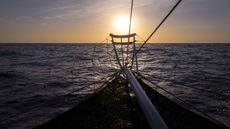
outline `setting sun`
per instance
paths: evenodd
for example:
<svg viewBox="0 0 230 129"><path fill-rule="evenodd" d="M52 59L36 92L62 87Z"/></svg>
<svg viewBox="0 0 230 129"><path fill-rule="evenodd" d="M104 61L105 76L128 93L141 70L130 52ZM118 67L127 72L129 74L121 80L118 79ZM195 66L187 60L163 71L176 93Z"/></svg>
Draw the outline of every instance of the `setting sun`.
<svg viewBox="0 0 230 129"><path fill-rule="evenodd" d="M125 16L119 16L121 17L117 17L117 19L115 21L115 26L118 32L123 33L124 33L128 32L129 24L129 17Z"/></svg>

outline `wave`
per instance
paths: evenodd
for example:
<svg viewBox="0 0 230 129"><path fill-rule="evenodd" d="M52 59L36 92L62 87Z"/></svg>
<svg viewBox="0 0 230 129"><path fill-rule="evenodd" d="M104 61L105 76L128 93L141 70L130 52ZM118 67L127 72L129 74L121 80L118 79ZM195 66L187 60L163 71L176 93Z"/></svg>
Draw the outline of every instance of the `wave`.
<svg viewBox="0 0 230 129"><path fill-rule="evenodd" d="M0 74L0 78L17 78L18 76L16 74L12 73L5 72L1 72Z"/></svg>
<svg viewBox="0 0 230 129"><path fill-rule="evenodd" d="M0 72L0 79L23 79L21 78L26 79L28 78L22 74L15 72Z"/></svg>
<svg viewBox="0 0 230 129"><path fill-rule="evenodd" d="M15 51L3 50L5 51L0 51L0 56L10 56L21 55L21 53Z"/></svg>
<svg viewBox="0 0 230 129"><path fill-rule="evenodd" d="M32 67L39 66L41 67L46 66L54 66L52 64L47 62L48 63L44 62L28 62L24 63L17 63L16 66L20 66L18 65L23 66L34 66Z"/></svg>
<svg viewBox="0 0 230 129"><path fill-rule="evenodd" d="M47 101L54 100L55 96L59 96L65 94L73 89L77 89L88 84L91 81L99 81L111 73L116 64L114 58L110 59L110 52L112 50L112 46L107 51L107 46L99 45L71 45L15 45L14 47L10 46L2 47L0 51L0 80L1 84L0 89L2 101L1 103L11 105L15 108L26 108L31 105L36 105ZM221 45L164 45L148 45L142 49L141 53L138 56L140 71L141 73L146 75L149 79L170 91L196 106L197 105L208 112L209 108L223 109L229 111L229 96L230 90L228 87L230 83L230 71L229 67L230 59L229 46ZM64 97L58 100L58 105L52 104L51 105L42 107L41 109L50 109L50 112L44 111L43 112L46 119L51 115L54 110L63 110L59 105L66 107L73 105L73 100L78 100L80 95L71 95L64 96ZM0 111L6 110L13 114L11 110L11 106L0 106ZM217 116L224 121L229 122L224 112L220 112L221 114ZM28 122L15 121L12 125L19 123L20 126L26 126ZM222 104L222 107L212 102L210 101L216 101ZM36 119L36 117L28 116L30 118ZM111 56L115 55L111 52ZM39 115L41 116L40 111L39 109Z"/></svg>

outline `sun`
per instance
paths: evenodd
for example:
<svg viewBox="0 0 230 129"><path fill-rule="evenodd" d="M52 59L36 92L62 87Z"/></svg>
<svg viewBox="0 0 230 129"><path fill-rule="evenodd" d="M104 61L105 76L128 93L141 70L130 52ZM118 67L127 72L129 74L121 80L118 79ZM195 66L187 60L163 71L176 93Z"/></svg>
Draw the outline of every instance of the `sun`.
<svg viewBox="0 0 230 129"><path fill-rule="evenodd" d="M114 23L115 23L115 26L118 32L123 33L128 33L129 29L128 31L129 27L129 17L125 16L120 16L118 17L117 17Z"/></svg>

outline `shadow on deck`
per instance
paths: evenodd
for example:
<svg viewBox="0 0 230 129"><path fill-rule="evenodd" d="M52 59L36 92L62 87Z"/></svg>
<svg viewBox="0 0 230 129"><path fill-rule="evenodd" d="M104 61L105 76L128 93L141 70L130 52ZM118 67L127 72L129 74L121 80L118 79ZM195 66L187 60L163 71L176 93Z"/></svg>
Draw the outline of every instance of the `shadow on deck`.
<svg viewBox="0 0 230 129"><path fill-rule="evenodd" d="M134 97L131 97L126 93L131 91L127 86L127 82L121 77L117 77L109 84L94 95L76 107L53 119L35 128L36 129L49 129L53 128L58 129L134 129L132 128L140 129L144 129L142 128L148 129L149 126L143 114Z"/></svg>
<svg viewBox="0 0 230 129"><path fill-rule="evenodd" d="M73 108L61 115L41 125L36 127L35 129L97 129L146 129L150 128L136 100L132 91L124 78L118 76L111 82L106 86L78 106ZM230 129L217 121L208 118L199 114L193 112L186 108L182 105L177 103L158 93L154 87L149 84L150 83L146 84L144 78L140 79L137 79L154 105L170 129Z"/></svg>

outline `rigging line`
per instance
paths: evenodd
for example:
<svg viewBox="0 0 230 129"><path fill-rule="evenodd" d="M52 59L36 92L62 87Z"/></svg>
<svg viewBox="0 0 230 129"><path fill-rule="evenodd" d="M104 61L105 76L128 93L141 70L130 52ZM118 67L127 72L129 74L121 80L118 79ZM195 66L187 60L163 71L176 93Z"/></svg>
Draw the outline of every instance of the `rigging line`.
<svg viewBox="0 0 230 129"><path fill-rule="evenodd" d="M130 15L129 24L129 28L128 35L132 34L131 33L132 22L133 8L133 0L131 0L131 6ZM126 56L127 54L126 59L127 60L128 60L129 49L129 45L127 45L127 51ZM128 42L130 42L130 37L128 37ZM128 63L129 62L127 62L127 63ZM127 65L127 64L126 63L126 65Z"/></svg>
<svg viewBox="0 0 230 129"><path fill-rule="evenodd" d="M138 34L135 35L139 38L140 38L140 43L141 42L145 42L145 39L143 38ZM139 40L135 40L138 41L139 41Z"/></svg>
<svg viewBox="0 0 230 129"><path fill-rule="evenodd" d="M134 52L133 57L134 59L135 55L136 57L137 55L141 50L144 46L149 40L157 31L161 26L167 19L172 13L181 2L183 0L179 0L173 7L165 17L160 23L149 36L145 41L140 47L139 49ZM133 58L132 61L131 68L133 66L133 62L134 60Z"/></svg>
<svg viewBox="0 0 230 129"><path fill-rule="evenodd" d="M59 101L56 101L61 98L69 95L73 93L84 89L85 88L90 86L94 84L93 82L92 84L82 87L73 91L69 92L66 94L59 96L57 96L57 97L53 99L53 101L49 103L47 102L42 103L34 106L29 109L23 111L10 116L1 120L0 119L0 124L4 122L19 116L26 113L36 109L38 110L39 109L43 106L46 106L52 104L54 104ZM117 72L116 72L108 76L109 77L110 77L108 81L107 82L109 82L121 72L119 71ZM99 89L107 84L106 81L105 83L100 86Z"/></svg>
<svg viewBox="0 0 230 129"><path fill-rule="evenodd" d="M139 73L135 72L136 74L146 80L154 85L165 92L174 97L178 100L182 102L185 106L188 106L194 110L195 110L200 113L204 116L221 125L225 126L225 125L211 116L201 111L197 108L191 104L181 99L172 93L168 91L162 87L160 86L148 79L144 76Z"/></svg>
<svg viewBox="0 0 230 129"><path fill-rule="evenodd" d="M110 66L114 69L118 69L117 68L116 64L113 63L113 57L112 59L113 55L110 53L109 52L109 44L107 44L107 51L106 52L109 56ZM111 51L110 50L110 52L111 52ZM114 67L112 67L112 66L113 66Z"/></svg>
<svg viewBox="0 0 230 129"><path fill-rule="evenodd" d="M108 38L111 36L107 36L105 39L98 43L103 43L108 40Z"/></svg>
<svg viewBox="0 0 230 129"><path fill-rule="evenodd" d="M157 31L161 26L167 19L172 13L181 2L183 0L179 0L169 12L165 17L160 23L154 30L150 35L140 47L136 52L135 55L138 55L136 54L140 52L140 51L149 40Z"/></svg>
<svg viewBox="0 0 230 129"><path fill-rule="evenodd" d="M129 33L128 33L130 36L132 24L132 20L133 8L133 0L131 2L131 10L130 15L129 28ZM129 38L130 40L130 37Z"/></svg>

